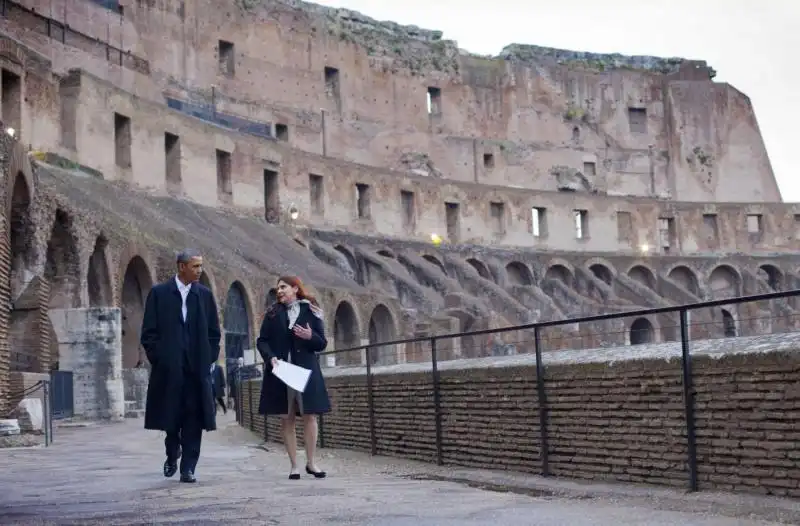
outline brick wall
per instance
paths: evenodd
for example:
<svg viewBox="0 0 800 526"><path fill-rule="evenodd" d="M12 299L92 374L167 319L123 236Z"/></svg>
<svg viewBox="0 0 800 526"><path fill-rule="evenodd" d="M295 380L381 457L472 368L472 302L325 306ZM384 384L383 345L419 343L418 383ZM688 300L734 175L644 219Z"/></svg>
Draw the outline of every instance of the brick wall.
<svg viewBox="0 0 800 526"><path fill-rule="evenodd" d="M8 331L10 316L11 293L10 286L11 253L10 248L10 235L5 215L0 213L0 416L4 416L9 409L8 400L11 388L9 383L10 363L10 350L8 338ZM4 198L1 202L5 202Z"/></svg>
<svg viewBox="0 0 800 526"><path fill-rule="evenodd" d="M678 346L660 343L639 351L629 347L602 351L610 360L600 363L572 350L546 355L546 389L549 474L558 477L688 487L687 443ZM693 362L695 390L697 452L700 489L753 492L800 497L800 453L797 448L800 432L800 333L728 340L726 344L733 347L720 350L721 341L695 346ZM541 475L541 435L534 357L516 357L487 360L465 360L441 363L442 461L447 465L519 471ZM377 454L434 462L437 458L433 394L430 371L419 370L422 363L375 368L373 397ZM330 369L326 376L335 410L321 420L324 446L371 451L366 382L362 369ZM244 391L245 425L263 436L263 418L250 416L247 396L253 396L252 410L257 410L260 381ZM269 438L278 439L278 418L269 418ZM770 352L745 352L750 348L764 347L769 342Z"/></svg>

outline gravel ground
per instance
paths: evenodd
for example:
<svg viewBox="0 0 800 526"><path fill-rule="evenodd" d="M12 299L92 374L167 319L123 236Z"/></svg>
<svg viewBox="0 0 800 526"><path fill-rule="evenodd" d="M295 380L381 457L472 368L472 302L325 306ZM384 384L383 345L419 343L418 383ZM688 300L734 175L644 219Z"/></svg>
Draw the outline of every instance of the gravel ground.
<svg viewBox="0 0 800 526"><path fill-rule="evenodd" d="M219 432L205 434L197 485L184 484L162 477L163 434L142 430L142 420L56 429L55 442L50 448L20 448L0 450L0 523L6 525L67 524L178 524L207 525L228 524L280 525L483 526L492 523L505 526L673 525L740 526L800 523L800 502L755 496L700 493L691 496L679 491L629 486L586 484L505 473L446 468L325 448L319 464L331 474L323 481L304 476L299 482L287 480L287 462L279 444L266 444L266 451L255 436L237 426L230 415L221 419Z"/></svg>

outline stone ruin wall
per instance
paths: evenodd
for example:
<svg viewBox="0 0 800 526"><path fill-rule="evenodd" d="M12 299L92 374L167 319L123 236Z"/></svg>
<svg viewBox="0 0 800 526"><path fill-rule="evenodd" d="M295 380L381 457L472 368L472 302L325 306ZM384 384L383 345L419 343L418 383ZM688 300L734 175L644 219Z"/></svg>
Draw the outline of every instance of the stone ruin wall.
<svg viewBox="0 0 800 526"><path fill-rule="evenodd" d="M511 44L497 57L478 57L458 49L455 42L443 40L438 32L379 22L350 11L329 9L311 4L276 1L234 3L223 9L208 0L188 3L176 0L125 5L121 13L88 1L11 0L2 28L52 60L62 75L70 68L83 68L140 97L163 104L167 98L189 110L247 117L251 129L262 128L297 149L376 167L421 173L429 177L551 191L578 185L593 192L694 201L781 201L749 99L731 86L712 82L713 71L701 61L581 53ZM751 151L744 159L728 146L748 142ZM429 115L425 97L433 88L436 109ZM551 172L569 168L569 177L554 177ZM58 35L46 27L70 25ZM246 42L236 41L240 34L251 34Z"/></svg>
<svg viewBox="0 0 800 526"><path fill-rule="evenodd" d="M131 330L150 284L172 273L173 238L165 233L148 237L147 226L119 220L117 209L86 215L97 202L83 201L68 178L47 176L56 166L89 180L106 179L106 186L86 186L85 192L118 187L111 195L125 200L128 183L166 201L144 202L143 207L179 207L165 195L220 209L219 222L231 211L268 218L268 232L293 237L316 257L309 266L345 276L318 283L337 348L397 337L482 328L638 306L658 306L797 286L799 270L791 255L799 249L800 213L796 204L667 202L638 197L620 197L591 185L573 162L560 159L555 171L548 162L548 185L508 189L513 182L507 170L463 178L465 170L443 171L432 156L407 155L406 161L421 162L430 172L378 158L360 159L335 142L352 143L351 126L380 126L395 144L398 133L458 144L451 133L499 136L510 149L515 137L485 121L448 122L459 116L449 111L430 134L430 117L403 112L383 113L367 100L335 117L323 137L312 129L305 140L295 127L308 108L322 105L319 93L302 100L280 99L303 90L261 86L274 99L249 102L278 113L248 116L265 119L273 136L276 122L289 125L289 140L268 140L200 120L164 105L164 94L190 98L192 87L165 76L167 61L147 43L158 35L147 9L128 11L119 26L124 32L147 26L154 34L111 36L135 44L119 57L121 67L109 63L108 44L87 38L98 28L79 24L117 17L91 3L69 3L67 11L70 22L63 44L30 24L63 11L39 8L35 17L23 1L10 3L12 16L0 20L0 58L4 69L21 80L3 92L4 112L49 184L37 189L37 200L27 212L37 236L26 266L30 274L46 278L48 248L57 232L63 246L52 254L49 276L58 280L46 293L48 308L117 305L122 308L123 368L133 367L140 356ZM418 92L421 75L453 83L441 91L475 88L463 79L481 77L464 63L491 65L498 79L543 72L536 82L578 74L557 61L584 61L582 78L610 68L623 89L636 89L640 78L654 75L739 96L731 88L708 83L703 64L589 55L552 56L532 69L526 53L541 57L552 52L516 46L505 49L503 61L453 54L458 71L429 63L414 51L381 74L374 60L358 62L364 46L340 39L338 55L342 64L362 64L357 78L413 79ZM244 290L251 338L275 276L260 277L269 266L246 251L210 256L209 280L222 310L231 289ZM769 305L733 308L737 335L792 327L797 304L782 300ZM228 97L252 97L243 78L222 79L218 109L242 115L244 106L225 105ZM171 179L165 158L152 153L163 148L165 131L180 138L180 177ZM195 65L184 61L185 79L205 83L219 64L197 54ZM674 341L675 319L656 317L648 321L650 341ZM586 338L598 329L590 327L553 338L555 348L604 343ZM278 10L282 36L304 34L287 28L318 23L291 10ZM490 351L483 345L462 342L446 350L450 357L481 356ZM587 115L549 100L547 107L558 109L558 130L575 131L564 123ZM723 335L725 322L720 311L701 314L709 337ZM576 209L588 212L587 236L576 241L571 213ZM532 235L531 206L546 208L545 231ZM558 137L557 127L517 128L522 135ZM435 247L423 243L435 231L462 245ZM311 52L304 82L320 87L308 71L325 67L319 56ZM424 360L424 350L384 357L383 362ZM46 321L40 323L42 348L55 355ZM445 201L460 204L455 229L442 206ZM616 328L620 344L629 343L633 319ZM710 153L695 148L696 161L710 175ZM217 150L228 153L227 180L221 179ZM673 219L666 238L658 230L658 218ZM482 162L477 139L470 139L472 159ZM292 204L303 212L296 223L286 217ZM312 174L324 181L315 203ZM77 6L93 15L82 20L69 10ZM751 215L759 217L757 231L747 231ZM369 186L359 200L354 190L357 183ZM424 33L424 46L438 41L435 34ZM363 363L363 357L344 358L344 363ZM641 254L643 244L661 253ZM340 80L355 70L341 67ZM276 32L267 22L260 30ZM751 190L749 198L767 195ZM6 174L8 189L16 183ZM555 192L561 183L571 190ZM187 224L178 213L175 224ZM461 79L442 76L445 70ZM687 253L706 255L687 259Z"/></svg>

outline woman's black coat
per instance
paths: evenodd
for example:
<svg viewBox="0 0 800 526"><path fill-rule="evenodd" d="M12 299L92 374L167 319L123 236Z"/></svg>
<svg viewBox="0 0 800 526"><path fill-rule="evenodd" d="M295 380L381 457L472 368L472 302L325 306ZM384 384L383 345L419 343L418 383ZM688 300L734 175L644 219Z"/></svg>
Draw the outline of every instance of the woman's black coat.
<svg viewBox="0 0 800 526"><path fill-rule="evenodd" d="M151 367L146 400L145 429L171 431L179 429L182 396L199 396L202 402L203 430L210 431L216 430L216 410L212 386L210 365L218 360L221 336L215 299L210 290L199 283L193 283L186 299L190 341L188 355L194 379L192 383L200 392L187 393L184 387L184 364L182 306L182 299L174 278L153 287L147 297L143 319L140 342L145 351Z"/></svg>
<svg viewBox="0 0 800 526"><path fill-rule="evenodd" d="M257 347L265 362L265 373L263 377L259 409L259 414L271 414L282 415L287 414L288 406L287 386L279 379L271 373L271 359L274 357L311 370L309 380L305 390L302 394L303 410L305 414L320 414L330 412L330 402L321 371L318 353L326 349L327 341L322 320L311 308L309 304L301 302L299 314L295 324L301 326L308 324L312 331L312 337L307 341L295 336L292 330L288 328L289 321L287 309L283 304L277 303L270 307L265 315L257 342ZM287 359L291 353L291 360Z"/></svg>

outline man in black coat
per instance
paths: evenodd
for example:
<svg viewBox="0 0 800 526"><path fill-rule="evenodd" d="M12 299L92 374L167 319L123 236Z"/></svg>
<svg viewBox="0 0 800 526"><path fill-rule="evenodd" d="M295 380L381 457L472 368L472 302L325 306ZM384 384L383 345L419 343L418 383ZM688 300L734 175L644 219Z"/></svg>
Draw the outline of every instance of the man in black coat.
<svg viewBox="0 0 800 526"><path fill-rule="evenodd" d="M177 276L152 288L147 297L142 325L141 342L151 366L146 404L145 429L166 431L166 460L163 466L163 476L171 477L178 471L177 458L181 456L180 469L180 482L195 482L195 470L200 454L202 432L216 430L216 408L211 378L211 366L219 357L221 336L216 303L211 291L198 282L203 270L203 259L198 251L189 249L177 254Z"/></svg>
<svg viewBox="0 0 800 526"><path fill-rule="evenodd" d="M225 395L226 383L224 371L216 362L212 366L212 381L214 397L217 403L219 403L223 410L223 414L227 414L227 407L224 399Z"/></svg>

